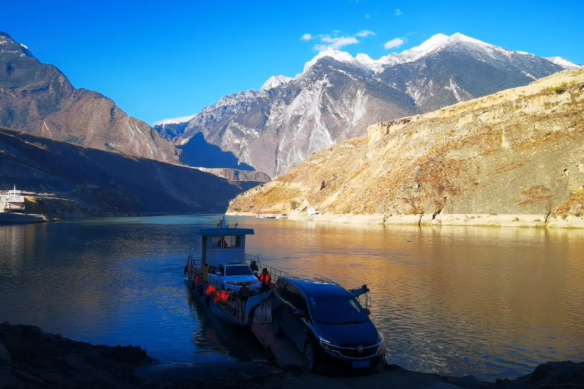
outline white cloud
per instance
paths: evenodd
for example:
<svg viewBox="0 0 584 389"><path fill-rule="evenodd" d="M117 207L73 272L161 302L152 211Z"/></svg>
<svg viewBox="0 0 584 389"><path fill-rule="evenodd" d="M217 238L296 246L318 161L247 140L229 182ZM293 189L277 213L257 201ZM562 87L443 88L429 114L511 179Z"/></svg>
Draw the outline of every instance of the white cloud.
<svg viewBox="0 0 584 389"><path fill-rule="evenodd" d="M366 30L362 30L355 35L358 37L366 37L370 35L377 35L372 31Z"/></svg>
<svg viewBox="0 0 584 389"><path fill-rule="evenodd" d="M395 9L394 12L395 16L399 16L398 17L404 14L403 13L400 9Z"/></svg>
<svg viewBox="0 0 584 389"><path fill-rule="evenodd" d="M305 41L314 40L318 40L321 42L314 45L314 49L320 52L330 49L338 50L346 46L360 43L359 38L365 38L369 36L373 36L377 35L373 31L367 30L362 30L353 35L341 35L343 31L335 30L330 34L325 35L321 34L317 35L305 34L300 39Z"/></svg>
<svg viewBox="0 0 584 389"><path fill-rule="evenodd" d="M384 44L384 48L387 49L397 48L399 47L404 43L405 43L404 39L400 38L396 38L389 41Z"/></svg>
<svg viewBox="0 0 584 389"><path fill-rule="evenodd" d="M368 19L370 18L370 15L369 14L365 14L365 18Z"/></svg>
<svg viewBox="0 0 584 389"><path fill-rule="evenodd" d="M333 38L326 36L320 39L323 44L317 44L313 47L318 51L324 51L330 49L338 50L346 46L359 43L359 41L354 37L335 37Z"/></svg>

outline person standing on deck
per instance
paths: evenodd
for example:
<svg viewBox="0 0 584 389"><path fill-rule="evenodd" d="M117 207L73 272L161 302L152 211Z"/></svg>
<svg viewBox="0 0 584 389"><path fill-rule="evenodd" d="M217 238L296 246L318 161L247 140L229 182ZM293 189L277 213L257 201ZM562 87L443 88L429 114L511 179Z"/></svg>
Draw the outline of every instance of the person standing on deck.
<svg viewBox="0 0 584 389"><path fill-rule="evenodd" d="M262 272L260 275L259 280L262 284L260 291L260 292L264 292L270 290L269 286L271 281L271 277L267 269L268 268L263 268Z"/></svg>
<svg viewBox="0 0 584 389"><path fill-rule="evenodd" d="M203 274L203 278L206 283L208 283L208 276L210 269L208 264L206 263L204 266Z"/></svg>

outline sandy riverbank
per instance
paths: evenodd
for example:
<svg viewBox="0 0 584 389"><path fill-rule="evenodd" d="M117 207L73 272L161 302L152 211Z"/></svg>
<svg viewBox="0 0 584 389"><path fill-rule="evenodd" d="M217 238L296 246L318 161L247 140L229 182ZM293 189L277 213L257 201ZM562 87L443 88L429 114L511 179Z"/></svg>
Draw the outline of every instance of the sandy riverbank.
<svg viewBox="0 0 584 389"><path fill-rule="evenodd" d="M381 214L359 215L346 214L342 215L328 214L309 215L292 213L287 215L288 220L307 220L336 223L363 224L442 226L470 226L513 227L584 228L584 217L569 216L565 218L557 217L550 217L544 214L451 214L425 215L400 215L388 216ZM227 216L255 216L255 213L243 212L228 212Z"/></svg>
<svg viewBox="0 0 584 389"><path fill-rule="evenodd" d="M72 340L45 332L35 326L2 324L0 326L0 389L43 388L84 389L180 388L222 388L245 389L259 388L276 389L310 388L329 389L372 388L412 389L431 388L439 389L458 388L476 389L491 388L515 389L522 388L559 388L584 386L584 363L552 362L538 366L532 374L513 380L498 380L494 382L482 382L472 377L452 377L408 371L396 365L389 365L381 373L358 377L330 377L318 374L307 374L303 372L285 371L267 362L216 363L187 366L158 366L141 347L126 346L122 347L98 346Z"/></svg>

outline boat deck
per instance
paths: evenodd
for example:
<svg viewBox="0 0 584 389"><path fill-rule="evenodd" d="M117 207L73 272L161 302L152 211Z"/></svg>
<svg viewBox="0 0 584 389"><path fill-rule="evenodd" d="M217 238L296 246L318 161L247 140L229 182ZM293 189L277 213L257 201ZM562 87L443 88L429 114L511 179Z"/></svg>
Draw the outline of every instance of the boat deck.
<svg viewBox="0 0 584 389"><path fill-rule="evenodd" d="M253 318L253 322L251 325L251 330L259 341L264 347L268 353L280 367L289 369L292 368L304 368L305 363L303 354L294 346L290 340L283 336L279 337L275 335L272 324L271 307L271 299L268 299L257 308Z"/></svg>

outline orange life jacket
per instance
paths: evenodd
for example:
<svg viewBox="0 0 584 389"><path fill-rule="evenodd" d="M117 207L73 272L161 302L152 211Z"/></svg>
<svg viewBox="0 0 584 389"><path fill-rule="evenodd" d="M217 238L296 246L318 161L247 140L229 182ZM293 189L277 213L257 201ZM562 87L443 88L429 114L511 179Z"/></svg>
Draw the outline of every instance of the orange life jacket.
<svg viewBox="0 0 584 389"><path fill-rule="evenodd" d="M262 273L259 278L259 281L267 285L271 282L271 278L270 274L266 274Z"/></svg>
<svg viewBox="0 0 584 389"><path fill-rule="evenodd" d="M212 285L208 287L206 293L209 296L216 291L216 288Z"/></svg>
<svg viewBox="0 0 584 389"><path fill-rule="evenodd" d="M226 302L229 298L229 293L225 291L217 291L215 298L215 303L219 303Z"/></svg>

